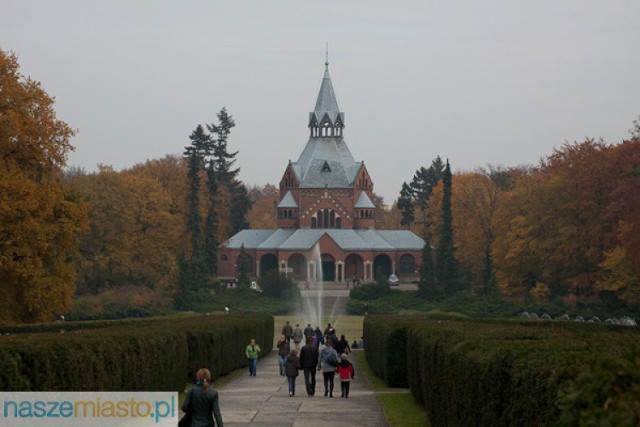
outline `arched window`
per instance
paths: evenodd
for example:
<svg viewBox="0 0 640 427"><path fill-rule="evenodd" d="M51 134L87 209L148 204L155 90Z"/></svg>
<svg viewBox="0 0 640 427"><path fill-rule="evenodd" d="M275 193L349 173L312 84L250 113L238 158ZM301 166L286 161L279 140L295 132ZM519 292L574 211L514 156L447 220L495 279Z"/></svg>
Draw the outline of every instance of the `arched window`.
<svg viewBox="0 0 640 427"><path fill-rule="evenodd" d="M330 225L329 223L330 228L334 228L335 226L335 213L332 209L330 212Z"/></svg>
<svg viewBox="0 0 640 427"><path fill-rule="evenodd" d="M324 210L323 219L323 224L324 228L329 228L329 210L325 208Z"/></svg>
<svg viewBox="0 0 640 427"><path fill-rule="evenodd" d="M320 228L322 228L323 220L323 211L321 210L320 209L317 213L317 226Z"/></svg>
<svg viewBox="0 0 640 427"><path fill-rule="evenodd" d="M400 257L399 264L399 274L404 275L411 275L415 273L415 258L409 254L405 254Z"/></svg>
<svg viewBox="0 0 640 427"><path fill-rule="evenodd" d="M222 254L220 258L221 261L228 261L228 255L226 254Z"/></svg>
<svg viewBox="0 0 640 427"><path fill-rule="evenodd" d="M341 219L342 218L338 217L336 219L336 228L340 229L341 227Z"/></svg>
<svg viewBox="0 0 640 427"><path fill-rule="evenodd" d="M315 217L312 217L311 220L311 228L317 228L317 221Z"/></svg>

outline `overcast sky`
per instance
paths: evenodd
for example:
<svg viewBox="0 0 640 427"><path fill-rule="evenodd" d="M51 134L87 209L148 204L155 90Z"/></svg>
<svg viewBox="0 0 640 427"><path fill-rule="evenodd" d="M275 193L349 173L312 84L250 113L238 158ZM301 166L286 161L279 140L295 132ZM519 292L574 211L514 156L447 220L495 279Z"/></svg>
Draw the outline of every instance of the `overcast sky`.
<svg viewBox="0 0 640 427"><path fill-rule="evenodd" d="M402 182L410 180L415 170L438 155L449 159L455 172L490 165L534 164L565 142L596 136L613 143L628 137L633 120L640 116L640 0L435 1L431 0L393 1L270 1L0 0L0 49L14 51L19 57L23 73L41 82L48 93L56 97L58 117L78 129L69 163L93 171L98 163L110 164L119 170L150 159L181 153L192 130L199 124L211 123L224 105L235 118L237 126L230 137L230 149L239 151L240 178L247 184L278 183L289 159L296 161L308 139L308 112L313 110L323 74L326 41L329 45L330 70L339 106L346 116L345 138L356 160L364 160L378 193L390 204L397 196Z"/></svg>

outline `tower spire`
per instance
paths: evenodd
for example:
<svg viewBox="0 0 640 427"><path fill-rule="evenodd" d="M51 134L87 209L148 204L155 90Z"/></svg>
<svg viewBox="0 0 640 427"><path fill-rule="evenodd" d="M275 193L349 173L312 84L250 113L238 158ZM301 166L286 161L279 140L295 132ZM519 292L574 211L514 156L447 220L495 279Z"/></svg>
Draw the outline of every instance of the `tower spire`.
<svg viewBox="0 0 640 427"><path fill-rule="evenodd" d="M326 42L326 55L325 66L325 70L328 70L329 61L328 50L328 42Z"/></svg>
<svg viewBox="0 0 640 427"><path fill-rule="evenodd" d="M344 126L344 114L339 109L328 69L329 62L328 57L328 43L327 41L325 55L325 67L324 74L314 111L309 114L309 121L310 135L313 137L341 137Z"/></svg>

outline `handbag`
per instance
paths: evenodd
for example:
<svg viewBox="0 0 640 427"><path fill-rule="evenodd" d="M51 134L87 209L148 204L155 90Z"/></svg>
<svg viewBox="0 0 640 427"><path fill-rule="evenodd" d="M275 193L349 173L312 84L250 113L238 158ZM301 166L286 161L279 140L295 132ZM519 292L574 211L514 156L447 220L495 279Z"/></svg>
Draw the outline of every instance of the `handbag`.
<svg viewBox="0 0 640 427"><path fill-rule="evenodd" d="M192 395L193 389L191 389L188 393L186 398L187 402L187 409L184 416L180 419L178 423L178 427L191 427L192 421L193 410L192 399Z"/></svg>

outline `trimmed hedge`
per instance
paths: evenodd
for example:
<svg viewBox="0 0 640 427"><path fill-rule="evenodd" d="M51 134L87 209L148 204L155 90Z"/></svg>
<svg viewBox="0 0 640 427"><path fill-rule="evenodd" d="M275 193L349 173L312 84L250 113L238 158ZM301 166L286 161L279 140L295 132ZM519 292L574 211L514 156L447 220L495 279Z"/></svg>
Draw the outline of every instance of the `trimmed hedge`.
<svg viewBox="0 0 640 427"><path fill-rule="evenodd" d="M367 359L374 371L391 385L397 385L397 381L390 372L405 370L409 386L416 401L425 406L432 426L461 425L487 425L496 426L519 425L640 425L640 350L638 329L568 322L492 321L432 319L422 316L368 316L364 328ZM405 357L389 357L390 350ZM392 344L383 342L390 338L396 341Z"/></svg>
<svg viewBox="0 0 640 427"><path fill-rule="evenodd" d="M182 390L189 379L198 368L207 367L215 378L246 365L244 350L250 338L254 338L260 343L273 343L273 318L269 316L218 315L152 320L138 320L134 322L115 322L112 327L97 329L76 330L63 333L29 333L5 335L0 337L0 391L161 391Z"/></svg>

